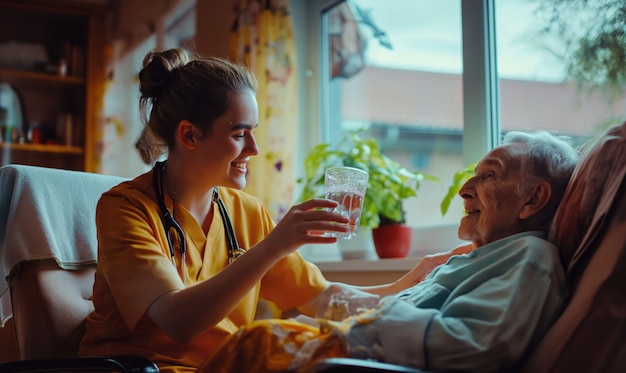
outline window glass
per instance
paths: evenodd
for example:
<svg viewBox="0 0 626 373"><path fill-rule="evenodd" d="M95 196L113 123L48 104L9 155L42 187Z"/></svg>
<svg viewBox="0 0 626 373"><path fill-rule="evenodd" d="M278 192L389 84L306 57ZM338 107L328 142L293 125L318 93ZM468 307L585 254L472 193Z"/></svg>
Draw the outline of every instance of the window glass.
<svg viewBox="0 0 626 373"><path fill-rule="evenodd" d="M408 169L439 177L442 184L428 181L422 182L417 196L405 201L406 218L409 224L418 227L457 223L461 214L460 199L453 204L448 214L441 216L439 205L445 194L455 172L463 167L462 135L463 131L461 5L459 0L352 0L331 6L322 13L322 61L329 64L321 92L324 112L322 121L324 141L336 144L343 138L345 132L363 128L362 137L373 137L377 139L382 151Z"/></svg>
<svg viewBox="0 0 626 373"><path fill-rule="evenodd" d="M477 46L470 44L463 47L462 18L469 23L477 22L471 29L495 27L497 78L497 107L485 108L497 115L494 131L496 146L504 133L514 130L546 130L568 136L576 146L610 126L620 123L626 110L626 94L614 95L606 89L594 89L568 76L567 54L572 52L571 41L580 35L585 25L596 20L582 9L560 20L570 23L569 40L542 32L554 16L537 2L524 0L507 0L494 2L495 13L487 12L484 24L479 24L480 2L453 0L350 0L333 2L321 12L321 61L329 66L319 70L323 73L320 91L322 140L336 145L346 131L364 127L363 136L377 138L383 152L408 168L439 177L442 184L423 182L417 197L406 202L408 224L418 227L457 223L462 213L461 198L455 198L447 215L441 216L439 206L454 173L468 162L468 154L484 154L484 148L477 153L469 140L475 132L474 123L463 123L464 112L484 110L473 106L476 101L463 96L463 84L476 75L475 71L463 71L463 48L467 56Z"/></svg>
<svg viewBox="0 0 626 373"><path fill-rule="evenodd" d="M495 9L496 19L497 54L500 98L500 120L502 133L513 130L532 130L541 129L555 132L570 137L574 144L580 144L602 130L621 121L626 108L626 102L623 95L615 97L610 96L608 91L600 89L592 90L567 75L568 68L564 62L567 54L573 52L572 48L567 47L567 41L553 33L543 33L552 18L547 8L538 8L538 3L525 0L507 0L497 2ZM579 12L575 17L567 18L571 26L583 19L595 23L595 16L589 17ZM579 31L584 28L577 26L571 29ZM568 37L576 36L569 33Z"/></svg>

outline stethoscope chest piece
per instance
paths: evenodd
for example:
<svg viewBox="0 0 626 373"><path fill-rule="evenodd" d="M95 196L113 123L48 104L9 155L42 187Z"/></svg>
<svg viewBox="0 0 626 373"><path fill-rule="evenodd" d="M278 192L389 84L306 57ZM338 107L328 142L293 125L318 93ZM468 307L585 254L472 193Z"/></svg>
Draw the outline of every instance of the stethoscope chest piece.
<svg viewBox="0 0 626 373"><path fill-rule="evenodd" d="M229 254L229 258L228 263L231 264L237 259L243 255L244 255L246 251L242 248L236 248L238 249L230 250Z"/></svg>

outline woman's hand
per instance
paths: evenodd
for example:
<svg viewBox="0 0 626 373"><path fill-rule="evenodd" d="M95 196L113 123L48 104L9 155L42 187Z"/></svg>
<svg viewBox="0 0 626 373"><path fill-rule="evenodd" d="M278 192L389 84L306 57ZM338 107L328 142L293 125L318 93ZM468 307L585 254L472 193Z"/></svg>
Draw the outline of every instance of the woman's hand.
<svg viewBox="0 0 626 373"><path fill-rule="evenodd" d="M327 232L336 232L343 233L348 232L348 218L336 213L325 210L335 208L338 206L337 202L327 199L318 198L309 200L291 207L287 213L280 221L270 234L263 240L263 244L268 246L269 250L273 250L282 257L289 254L305 244L327 244L336 242L337 238L326 235Z"/></svg>

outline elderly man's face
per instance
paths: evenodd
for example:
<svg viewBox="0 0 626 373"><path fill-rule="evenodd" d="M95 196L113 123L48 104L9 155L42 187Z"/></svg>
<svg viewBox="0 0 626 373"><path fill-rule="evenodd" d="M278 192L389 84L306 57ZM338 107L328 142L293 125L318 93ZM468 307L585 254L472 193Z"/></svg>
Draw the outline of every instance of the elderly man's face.
<svg viewBox="0 0 626 373"><path fill-rule="evenodd" d="M526 145L518 142L501 146L492 150L480 161L475 170L475 175L464 184L459 193L464 200L464 204L466 215L461 220L458 232L461 239L470 240L478 247L519 232L521 231L521 221L518 216L526 200L522 185L524 179L522 174L526 157Z"/></svg>

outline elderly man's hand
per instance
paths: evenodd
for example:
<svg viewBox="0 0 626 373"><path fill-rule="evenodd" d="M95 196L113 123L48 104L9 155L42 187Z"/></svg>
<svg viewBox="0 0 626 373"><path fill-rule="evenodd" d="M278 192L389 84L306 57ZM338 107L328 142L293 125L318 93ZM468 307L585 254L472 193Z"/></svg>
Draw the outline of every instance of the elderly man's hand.
<svg viewBox="0 0 626 373"><path fill-rule="evenodd" d="M418 264L395 283L393 287L396 293L417 284L424 280L426 276L432 272L437 267L447 262L450 257L456 255L467 254L473 250L473 246L471 243L459 246L449 251L425 256Z"/></svg>
<svg viewBox="0 0 626 373"><path fill-rule="evenodd" d="M320 300L316 313L316 317L331 320L339 321L351 316L355 315L365 310L376 308L380 299L378 295L373 294L359 290L347 285L339 283L330 283L320 296Z"/></svg>

